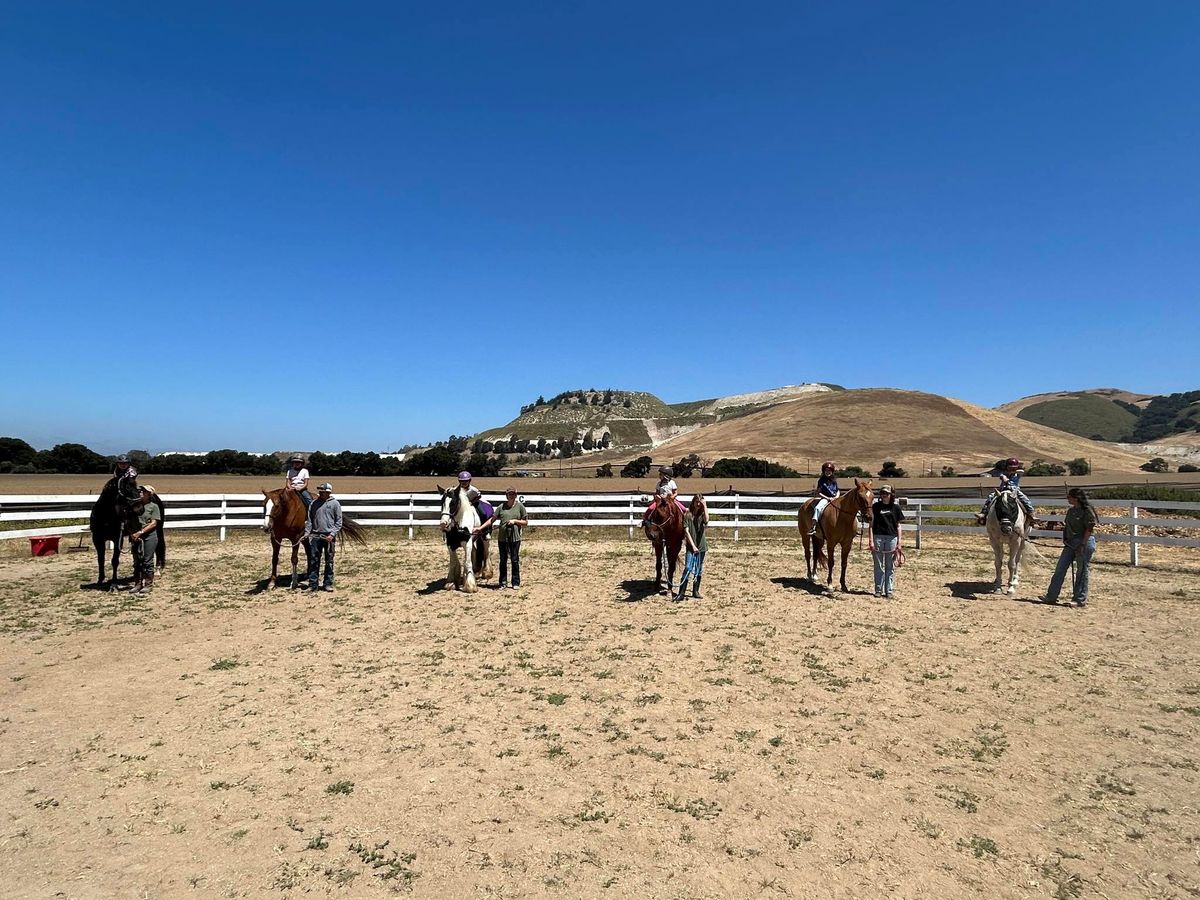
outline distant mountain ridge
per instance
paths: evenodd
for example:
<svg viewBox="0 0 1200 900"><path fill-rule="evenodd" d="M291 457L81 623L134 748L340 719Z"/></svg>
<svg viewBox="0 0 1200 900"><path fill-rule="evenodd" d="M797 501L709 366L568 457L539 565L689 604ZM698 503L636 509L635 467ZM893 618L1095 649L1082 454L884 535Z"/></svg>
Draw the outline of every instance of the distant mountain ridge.
<svg viewBox="0 0 1200 900"><path fill-rule="evenodd" d="M1139 394L1115 388L1097 388L1078 391L1041 394L1023 398L1001 405L998 409L1026 420L1095 440L1141 444L1195 432L1200 441L1200 391L1184 392L1167 395Z"/></svg>

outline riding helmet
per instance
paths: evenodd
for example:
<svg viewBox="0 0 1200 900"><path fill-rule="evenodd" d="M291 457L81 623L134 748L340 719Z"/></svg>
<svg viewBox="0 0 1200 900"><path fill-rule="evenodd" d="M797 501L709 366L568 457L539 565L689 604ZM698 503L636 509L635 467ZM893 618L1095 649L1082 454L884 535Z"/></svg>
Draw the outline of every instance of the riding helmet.
<svg viewBox="0 0 1200 900"><path fill-rule="evenodd" d="M1006 460L1006 467L1013 467L1018 468L1021 466L1021 462L1017 457L1012 457Z"/></svg>
<svg viewBox="0 0 1200 900"><path fill-rule="evenodd" d="M834 470L836 465L831 461L825 461L822 465L822 473L826 470Z"/></svg>

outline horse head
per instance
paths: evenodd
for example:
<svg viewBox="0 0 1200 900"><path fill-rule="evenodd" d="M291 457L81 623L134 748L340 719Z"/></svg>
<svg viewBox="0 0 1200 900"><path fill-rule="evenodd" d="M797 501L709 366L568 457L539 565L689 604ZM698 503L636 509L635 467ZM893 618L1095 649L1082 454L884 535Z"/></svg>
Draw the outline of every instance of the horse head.
<svg viewBox="0 0 1200 900"><path fill-rule="evenodd" d="M874 500L874 494L872 488L872 480L869 479L861 483L855 478L855 499L858 507L857 511L864 514L864 516L869 516L871 511Z"/></svg>
<svg viewBox="0 0 1200 900"><path fill-rule="evenodd" d="M1020 508L1014 491L1010 488L1004 488L998 492L993 504L995 515L1002 534L1009 535L1015 528Z"/></svg>

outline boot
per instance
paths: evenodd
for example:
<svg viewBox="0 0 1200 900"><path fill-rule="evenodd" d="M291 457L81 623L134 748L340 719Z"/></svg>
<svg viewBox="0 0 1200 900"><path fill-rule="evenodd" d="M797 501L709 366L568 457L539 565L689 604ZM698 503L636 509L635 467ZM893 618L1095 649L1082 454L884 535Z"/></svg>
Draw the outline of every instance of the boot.
<svg viewBox="0 0 1200 900"><path fill-rule="evenodd" d="M703 595L701 593L701 578L697 577L695 580L692 592L692 597L695 599L703 599Z"/></svg>
<svg viewBox="0 0 1200 900"><path fill-rule="evenodd" d="M685 599L686 591L686 582L681 582L678 592L672 595L671 599L677 602L683 601Z"/></svg>
<svg viewBox="0 0 1200 900"><path fill-rule="evenodd" d="M148 593L152 592L154 579L154 571L151 567L146 573L143 580L143 585L140 589L141 593Z"/></svg>
<svg viewBox="0 0 1200 900"><path fill-rule="evenodd" d="M131 591L131 593L144 593L145 587L144 578L139 577L136 581L134 586Z"/></svg>

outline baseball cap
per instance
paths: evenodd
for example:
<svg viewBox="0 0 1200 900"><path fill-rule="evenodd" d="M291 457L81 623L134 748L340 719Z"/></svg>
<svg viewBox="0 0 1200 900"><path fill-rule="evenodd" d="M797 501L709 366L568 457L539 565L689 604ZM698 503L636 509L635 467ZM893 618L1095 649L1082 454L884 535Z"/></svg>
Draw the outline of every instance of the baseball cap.
<svg viewBox="0 0 1200 900"><path fill-rule="evenodd" d="M332 492L333 488L332 484L329 482L325 482L318 486L318 491L327 491Z"/></svg>

